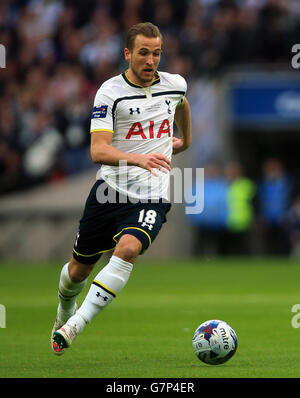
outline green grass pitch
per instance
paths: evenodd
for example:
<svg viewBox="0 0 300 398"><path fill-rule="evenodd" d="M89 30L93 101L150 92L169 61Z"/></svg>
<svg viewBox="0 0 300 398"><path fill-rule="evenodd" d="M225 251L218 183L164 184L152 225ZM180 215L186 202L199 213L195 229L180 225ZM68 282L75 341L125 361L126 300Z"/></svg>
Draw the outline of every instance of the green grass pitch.
<svg viewBox="0 0 300 398"><path fill-rule="evenodd" d="M62 357L55 357L50 348L50 333L56 313L58 279L62 263L42 265L14 264L1 264L0 269L0 303L6 307L6 328L0 328L0 378L250 378L300 378L300 329L292 327L292 318L297 314L292 312L293 305L300 302L300 265L288 259L266 260L254 259L198 260L143 263L140 259L135 266L128 284L112 304L94 319ZM199 361L193 352L191 343L194 330L199 324L208 319L221 319L227 321L237 332L239 345L236 354L227 363L217 366L206 365ZM95 276L106 261L101 260L91 276ZM89 287L89 283L77 302L81 303Z"/></svg>

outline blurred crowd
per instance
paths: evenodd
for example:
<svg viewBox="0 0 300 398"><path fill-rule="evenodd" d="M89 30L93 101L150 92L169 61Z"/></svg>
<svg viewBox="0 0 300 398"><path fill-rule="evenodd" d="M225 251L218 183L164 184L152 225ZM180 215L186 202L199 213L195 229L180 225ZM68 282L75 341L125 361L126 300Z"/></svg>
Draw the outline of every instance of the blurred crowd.
<svg viewBox="0 0 300 398"><path fill-rule="evenodd" d="M89 129L91 108L96 90L108 78L125 70L126 66L123 57L124 38L129 27L138 22L151 21L159 26L164 36L163 54L160 69L175 73L180 73L191 81L205 75L216 76L230 68L243 65L254 67L259 63L270 69L289 64L291 47L298 40L300 29L300 1L258 0L111 0L0 0L0 43L6 48L6 69L0 69L0 194L27 188L44 181L53 182L92 166L89 157Z"/></svg>
<svg viewBox="0 0 300 398"><path fill-rule="evenodd" d="M204 167L204 209L201 214L188 215L188 222L194 226L194 255L210 257L259 254L270 256L300 256L300 195L299 184L292 174L286 170L285 165L278 158L267 158L261 166L261 177L256 181L247 176L243 167L238 161L230 161L223 165L211 162Z"/></svg>

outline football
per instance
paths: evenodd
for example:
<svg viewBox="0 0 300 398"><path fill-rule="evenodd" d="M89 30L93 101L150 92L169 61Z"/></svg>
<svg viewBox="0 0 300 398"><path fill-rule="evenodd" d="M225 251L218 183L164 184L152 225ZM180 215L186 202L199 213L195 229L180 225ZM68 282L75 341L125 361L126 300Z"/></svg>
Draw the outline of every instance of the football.
<svg viewBox="0 0 300 398"><path fill-rule="evenodd" d="M231 326L222 320L209 320L199 325L195 332L192 341L193 348L196 355L202 362L212 365L218 365L227 362L236 352L238 343L237 340L237 335Z"/></svg>

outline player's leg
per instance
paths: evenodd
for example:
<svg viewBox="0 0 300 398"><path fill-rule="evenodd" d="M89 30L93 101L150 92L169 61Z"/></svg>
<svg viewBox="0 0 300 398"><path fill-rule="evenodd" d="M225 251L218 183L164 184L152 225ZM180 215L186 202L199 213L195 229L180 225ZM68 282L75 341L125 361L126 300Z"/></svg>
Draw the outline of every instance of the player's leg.
<svg viewBox="0 0 300 398"><path fill-rule="evenodd" d="M95 277L92 283L89 291L84 301L73 319L72 319L67 322L78 321L79 327L80 328L85 326L85 324L90 323L97 314L111 303L114 298L122 291L129 279L133 266L134 261L142 249L142 243L134 236L127 234L122 236L115 249L108 263ZM80 320L79 316L83 319L84 323Z"/></svg>
<svg viewBox="0 0 300 398"><path fill-rule="evenodd" d="M115 297L119 294L126 284L132 271L134 261L139 254L144 252L149 247L156 237L162 225L166 220L165 215L169 211L170 205L161 203L155 204L140 204L126 207L127 213L122 222L119 226L117 232L113 237L114 241L118 242L109 263L101 270L95 278L85 299L78 311L54 335L55 340L61 349L69 347L76 337L95 316L112 302Z"/></svg>
<svg viewBox="0 0 300 398"><path fill-rule="evenodd" d="M76 300L78 296L85 286L88 278L95 264L85 264L79 263L73 256L68 263L64 265L61 271L59 283L58 293L59 301L59 310L60 318L66 321L75 312Z"/></svg>
<svg viewBox="0 0 300 398"><path fill-rule="evenodd" d="M56 318L51 334L51 346L54 352L59 355L63 353L54 342L52 337L54 332L63 326L71 316L75 314L77 308L76 299L85 286L89 275L95 264L85 264L79 263L73 256L69 262L64 265L61 271L60 276L58 290L58 295L59 301Z"/></svg>
<svg viewBox="0 0 300 398"><path fill-rule="evenodd" d="M113 253L113 256L120 258L124 261L125 261L129 262L133 264L136 258L140 253L142 249L142 244L140 240L136 237L130 234L124 234L120 239Z"/></svg>
<svg viewBox="0 0 300 398"><path fill-rule="evenodd" d="M97 191L99 187L103 182L102 180L97 180L91 190L87 199L74 244L72 260L63 267L61 272L59 286L59 301L58 316L53 329L52 338L52 347L56 354L64 353L57 344L55 345L54 333L61 328L76 311L76 299L86 284L88 276L99 259L103 252L110 250L115 247L115 242L111 239L115 232L115 227L113 221L110 216L110 204L99 204L97 197Z"/></svg>
<svg viewBox="0 0 300 398"><path fill-rule="evenodd" d="M136 237L129 234L124 234L120 239L110 260L106 266L97 274L91 285L88 293L80 308L67 322L64 326L55 333L55 339L60 349L67 348L83 330L87 324L91 322L96 315L110 304L117 295L122 291L128 280L133 267L134 261L142 249L142 244Z"/></svg>

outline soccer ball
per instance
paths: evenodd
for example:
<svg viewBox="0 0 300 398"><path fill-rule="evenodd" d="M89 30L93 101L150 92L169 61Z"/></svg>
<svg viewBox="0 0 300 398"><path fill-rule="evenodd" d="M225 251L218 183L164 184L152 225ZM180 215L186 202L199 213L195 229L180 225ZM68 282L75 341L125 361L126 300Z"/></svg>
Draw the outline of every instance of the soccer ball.
<svg viewBox="0 0 300 398"><path fill-rule="evenodd" d="M234 330L226 322L219 320L209 320L199 325L195 332L192 341L194 352L201 361L207 364L214 365L218 365L226 362L233 356L237 349L238 342L237 341L237 336Z"/></svg>

